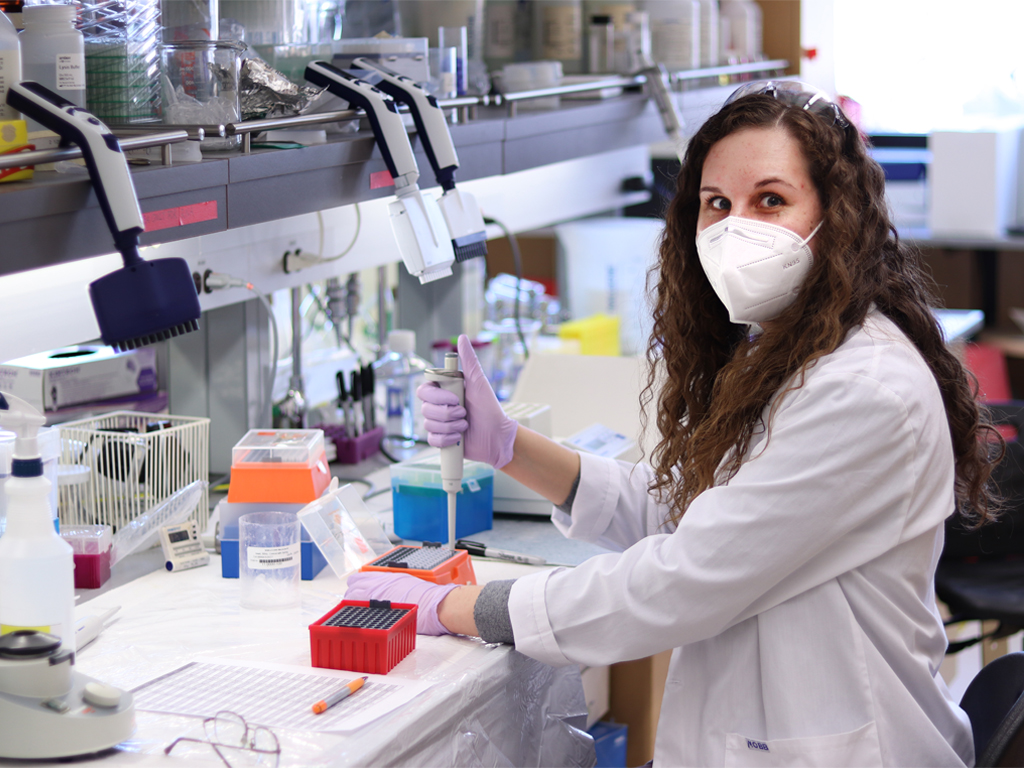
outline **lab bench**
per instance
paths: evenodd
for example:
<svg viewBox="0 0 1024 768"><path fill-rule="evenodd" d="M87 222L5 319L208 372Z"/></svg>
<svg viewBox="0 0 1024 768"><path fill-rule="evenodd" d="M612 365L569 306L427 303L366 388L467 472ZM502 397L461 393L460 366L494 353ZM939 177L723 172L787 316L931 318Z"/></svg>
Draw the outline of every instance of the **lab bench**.
<svg viewBox="0 0 1024 768"><path fill-rule="evenodd" d="M325 732L270 726L282 744L281 767L314 766L511 764L516 765L586 765L591 747L579 732L585 727L586 709L578 668L554 669L521 655L508 646L490 646L475 638L417 636L416 649L382 680L423 681L430 686L411 701L353 732ZM245 610L239 606L239 581L220 578L220 559L214 555L207 567L175 573L158 570L108 592L77 608L79 618L119 604L117 619L77 658L78 671L127 691L191 663L220 659L248 665L288 665L284 672L310 667L308 626L335 605L344 593L344 583L328 570L301 586L301 607L274 611ZM138 710L135 734L114 750L75 763L89 765L173 765L174 761L206 760L219 765L215 754L205 745L187 744L168 759L162 749L179 736L203 737L200 717ZM512 578L535 570L529 566L489 562L475 563L478 579Z"/></svg>
<svg viewBox="0 0 1024 768"><path fill-rule="evenodd" d="M413 765L440 764L586 765L591 758L587 741L578 734L586 728L587 706L579 668L552 669L505 646L489 646L474 638L417 636L417 649L388 675L430 682L431 687L417 698L355 733L306 733L275 730L283 746L281 766ZM122 606L113 624L79 655L78 671L127 690L196 660L212 658L309 667L309 642L306 627L341 599L345 585L328 567L311 581L301 582L301 608L281 611L252 611L239 607L239 580L222 578L219 557L213 554L209 566L177 573L164 571L160 548L135 553L117 565L110 581L100 589L78 591L77 617L95 614L115 605ZM472 535L491 546L543 555L552 564L576 565L605 550L592 544L564 539L547 517L497 515L492 529ZM196 736L199 719L139 710L134 737L114 751L84 762L106 765L168 763L161 749L180 735ZM332 474L343 479L363 478L377 489L389 488L390 464L378 454L356 465L331 465ZM523 576L546 566L528 566L475 557L473 563L479 582ZM386 522L391 495L386 490L366 502ZM199 746L182 752L184 759L208 759Z"/></svg>
<svg viewBox="0 0 1024 768"><path fill-rule="evenodd" d="M431 684L419 697L353 733L321 733L272 728L282 743L281 766L415 765L440 764L588 765L592 748L580 734L586 727L587 711L579 668L554 669L521 655L509 646L490 646L474 638L417 636L417 649L388 675ZM346 586L328 567L311 581L301 582L301 608L279 611L244 610L239 605L239 581L220 578L220 560L215 554L207 567L175 573L164 571L159 548L131 555L115 569L112 580L100 590L79 590L78 618L121 605L115 622L79 654L78 671L128 691L194 661L213 658L260 664L275 663L309 668L308 625L340 600ZM473 536L495 546L541 554L551 561L574 565L605 549L564 539L547 517L496 517L494 528ZM138 710L136 734L115 750L80 763L106 765L168 763L161 750L180 735L198 736L199 718ZM389 487L389 464L377 455L357 465L332 465L332 473L343 478L365 478L377 488ZM548 566L529 566L474 557L478 582L518 577ZM181 759L217 759L200 744L183 749ZM368 505L386 518L390 493L369 498Z"/></svg>

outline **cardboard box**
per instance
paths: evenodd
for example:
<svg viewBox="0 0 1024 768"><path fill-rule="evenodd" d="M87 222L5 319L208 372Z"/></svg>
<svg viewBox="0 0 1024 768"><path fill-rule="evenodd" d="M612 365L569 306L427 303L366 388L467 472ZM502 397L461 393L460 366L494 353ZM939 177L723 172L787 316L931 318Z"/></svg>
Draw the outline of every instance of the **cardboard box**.
<svg viewBox="0 0 1024 768"><path fill-rule="evenodd" d="M611 681L609 719L629 726L626 765L639 767L653 758L655 738L671 655L672 651L665 651L652 657L611 665Z"/></svg>
<svg viewBox="0 0 1024 768"><path fill-rule="evenodd" d="M23 399L40 411L50 411L73 405L96 402L124 396L157 392L158 386L155 349L150 346L120 353L107 346L76 346L38 354L10 361L0 366L0 389Z"/></svg>
<svg viewBox="0 0 1024 768"><path fill-rule="evenodd" d="M929 172L929 226L933 236L1000 237L1017 224L1017 191L1020 126L964 131L934 131L929 138L929 148L933 152Z"/></svg>
<svg viewBox="0 0 1024 768"><path fill-rule="evenodd" d="M557 254L558 244L553 232L518 235L517 240L520 247L523 277L543 284L548 295L557 296L559 288L557 278ZM487 272L489 278L501 273L515 274L514 260L509 242L506 237L488 241L488 252L486 256Z"/></svg>
<svg viewBox="0 0 1024 768"><path fill-rule="evenodd" d="M610 693L610 667L606 666L596 667L580 666L581 677L587 708L587 726L588 730L608 712Z"/></svg>

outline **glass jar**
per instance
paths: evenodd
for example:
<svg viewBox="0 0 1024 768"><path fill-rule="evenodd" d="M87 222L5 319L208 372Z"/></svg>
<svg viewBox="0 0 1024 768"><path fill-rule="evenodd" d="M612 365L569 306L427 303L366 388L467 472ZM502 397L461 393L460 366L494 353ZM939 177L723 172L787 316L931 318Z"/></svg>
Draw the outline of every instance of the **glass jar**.
<svg viewBox="0 0 1024 768"><path fill-rule="evenodd" d="M163 78L162 111L162 122L171 125L218 125L239 122L241 118L239 94L240 53L245 50L245 44L227 40L190 40L161 44L161 69ZM241 135L207 138L199 144L204 152L237 149L241 142Z"/></svg>

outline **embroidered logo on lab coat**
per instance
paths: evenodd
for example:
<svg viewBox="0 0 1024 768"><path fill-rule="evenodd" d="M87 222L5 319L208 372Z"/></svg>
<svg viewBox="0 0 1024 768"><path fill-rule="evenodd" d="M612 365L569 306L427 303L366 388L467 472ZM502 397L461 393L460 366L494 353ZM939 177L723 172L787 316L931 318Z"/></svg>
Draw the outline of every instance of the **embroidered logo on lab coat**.
<svg viewBox="0 0 1024 768"><path fill-rule="evenodd" d="M763 742L749 739L746 740L748 749L769 752L769 748L767 744Z"/></svg>

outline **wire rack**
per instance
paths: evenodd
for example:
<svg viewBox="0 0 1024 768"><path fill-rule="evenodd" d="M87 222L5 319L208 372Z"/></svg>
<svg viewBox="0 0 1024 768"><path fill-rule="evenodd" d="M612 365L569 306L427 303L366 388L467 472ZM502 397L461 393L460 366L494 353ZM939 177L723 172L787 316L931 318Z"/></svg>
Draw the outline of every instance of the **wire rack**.
<svg viewBox="0 0 1024 768"><path fill-rule="evenodd" d="M62 525L110 524L115 532L191 482L207 479L209 448L209 418L151 414L129 411L116 411L102 416L61 424L60 474L73 480L59 482L59 512ZM193 517L201 529L205 528L209 515L208 491L204 488Z"/></svg>

